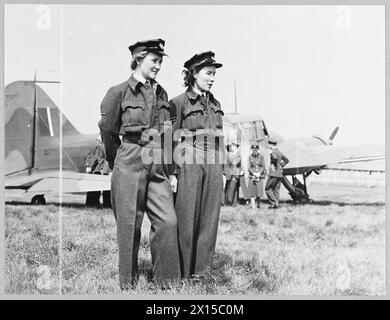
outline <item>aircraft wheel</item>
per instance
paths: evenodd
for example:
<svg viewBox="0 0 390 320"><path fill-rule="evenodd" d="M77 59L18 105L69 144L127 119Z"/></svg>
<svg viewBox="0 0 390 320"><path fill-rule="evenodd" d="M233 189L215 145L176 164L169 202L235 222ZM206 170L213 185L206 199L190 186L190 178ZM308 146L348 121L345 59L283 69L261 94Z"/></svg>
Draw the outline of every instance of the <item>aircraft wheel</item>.
<svg viewBox="0 0 390 320"><path fill-rule="evenodd" d="M46 204L46 200L44 196L45 195L36 195L32 198L31 203L31 204L36 205L42 205Z"/></svg>

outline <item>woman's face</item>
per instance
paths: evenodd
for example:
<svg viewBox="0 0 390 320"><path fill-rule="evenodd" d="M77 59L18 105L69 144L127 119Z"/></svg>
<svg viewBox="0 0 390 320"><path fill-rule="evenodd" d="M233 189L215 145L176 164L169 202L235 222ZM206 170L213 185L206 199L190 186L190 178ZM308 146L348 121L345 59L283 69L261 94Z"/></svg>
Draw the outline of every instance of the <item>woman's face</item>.
<svg viewBox="0 0 390 320"><path fill-rule="evenodd" d="M153 80L156 78L159 71L161 67L162 61L162 56L152 52L149 52L146 56L145 58L140 61L138 66L139 70L145 79L149 80Z"/></svg>
<svg viewBox="0 0 390 320"><path fill-rule="evenodd" d="M203 91L209 92L214 82L214 78L216 73L216 67L214 66L206 66L201 69L194 75L195 79L195 87L197 87L200 91L205 92Z"/></svg>

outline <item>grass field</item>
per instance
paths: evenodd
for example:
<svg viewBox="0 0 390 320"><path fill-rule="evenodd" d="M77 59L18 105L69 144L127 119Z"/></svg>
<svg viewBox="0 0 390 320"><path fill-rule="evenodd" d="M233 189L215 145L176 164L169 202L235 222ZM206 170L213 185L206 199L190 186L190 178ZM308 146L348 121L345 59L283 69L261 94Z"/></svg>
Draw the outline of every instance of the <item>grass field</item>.
<svg viewBox="0 0 390 320"><path fill-rule="evenodd" d="M151 282L151 265L148 235L150 225L145 215L139 259L141 276L136 289L128 292L122 292L118 289L116 228L111 209L88 209L83 206L84 196L65 196L60 221L58 197L47 197L48 204L44 206L31 206L21 197L7 196L6 211L6 293L11 294L59 294L79 294L126 294L247 295L384 295L385 289L385 189L380 187L370 188L364 187L311 185L311 197L316 201L312 204L296 206L289 201L285 193L282 194L282 207L277 211L267 210L267 203L263 201L261 211L255 211L243 206L222 208L215 259L212 268L189 281L183 281L163 291ZM59 236L60 228L62 232L61 242Z"/></svg>

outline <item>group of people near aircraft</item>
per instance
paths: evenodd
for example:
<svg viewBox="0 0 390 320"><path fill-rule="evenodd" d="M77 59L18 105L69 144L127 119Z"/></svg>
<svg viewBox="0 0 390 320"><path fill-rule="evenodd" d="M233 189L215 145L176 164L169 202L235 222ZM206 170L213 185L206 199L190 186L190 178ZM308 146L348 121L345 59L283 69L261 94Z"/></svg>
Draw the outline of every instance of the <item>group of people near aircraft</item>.
<svg viewBox="0 0 390 320"><path fill-rule="evenodd" d="M240 145L237 143L232 143L227 146L227 161L224 172L224 192L222 198L222 205L236 205L239 198L239 188L241 188L243 196L247 203L250 202L252 209L260 208L260 203L263 192L263 181L267 178L265 187L265 191L270 204L269 209L277 209L279 206L279 192L281 183L283 176L283 167L290 161L276 146L276 142L272 140L267 141L271 146L269 170L268 170L263 156L260 150L260 144L252 144L251 149L252 152L249 157L247 165L248 171L244 171L241 159Z"/></svg>
<svg viewBox="0 0 390 320"><path fill-rule="evenodd" d="M175 281L190 278L211 266L215 250L223 189L223 176L227 174L227 198L231 200L230 194L234 188L234 182L239 176L231 167L228 171L223 162L226 155L222 131L224 114L218 101L210 91L215 80L216 70L223 65L216 61L214 52L209 51L195 54L183 64L184 92L169 101L166 90L155 80L163 62L165 41L160 39L137 42L129 46L132 58L131 65L132 73L128 80L111 87L104 97L100 107L101 117L99 125L108 166L111 171L111 203L117 227L117 239L119 251L119 285L124 290L135 287L139 275L137 259L140 243L141 227L145 211L151 223L150 240L154 282L164 287ZM257 147L254 146L250 171L254 199L260 198L260 183L264 173ZM280 160L284 158L277 151L271 160L276 173L281 172ZM270 188L277 188L279 179L270 179ZM166 136L171 137L172 147L166 147ZM238 146L230 145L231 158ZM152 162L148 155L153 154Z"/></svg>

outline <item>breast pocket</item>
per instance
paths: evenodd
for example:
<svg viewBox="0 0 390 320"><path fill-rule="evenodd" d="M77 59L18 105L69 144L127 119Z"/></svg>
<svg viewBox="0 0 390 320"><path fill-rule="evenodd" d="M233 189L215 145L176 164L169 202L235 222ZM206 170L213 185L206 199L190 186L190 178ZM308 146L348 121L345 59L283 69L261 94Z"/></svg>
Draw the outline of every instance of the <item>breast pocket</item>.
<svg viewBox="0 0 390 320"><path fill-rule="evenodd" d="M126 100L122 102L122 111L123 109L122 118L122 125L126 133L138 132L144 129L149 127L149 119L148 115L146 111L146 106L144 101L138 100Z"/></svg>
<svg viewBox="0 0 390 320"><path fill-rule="evenodd" d="M205 125L204 112L202 107L196 106L190 106L192 107L187 107L183 112L183 127L189 129L189 130L204 129Z"/></svg>
<svg viewBox="0 0 390 320"><path fill-rule="evenodd" d="M170 108L169 103L164 101L161 101L157 103L158 120L160 127L163 126L166 121L170 121Z"/></svg>
<svg viewBox="0 0 390 320"><path fill-rule="evenodd" d="M222 129L223 127L223 119L224 113L219 106L211 105L212 115L215 125L217 129Z"/></svg>

